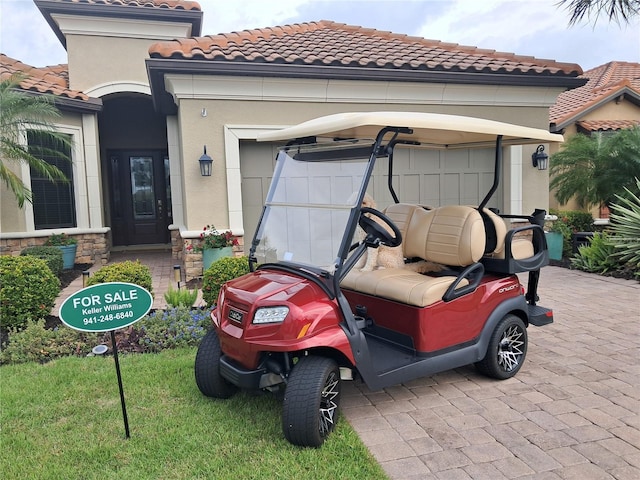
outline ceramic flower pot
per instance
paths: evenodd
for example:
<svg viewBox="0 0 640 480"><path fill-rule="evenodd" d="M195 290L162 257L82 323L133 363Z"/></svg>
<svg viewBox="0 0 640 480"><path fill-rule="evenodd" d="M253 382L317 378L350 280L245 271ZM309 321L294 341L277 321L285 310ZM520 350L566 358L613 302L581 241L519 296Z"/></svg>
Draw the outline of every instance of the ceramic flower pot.
<svg viewBox="0 0 640 480"><path fill-rule="evenodd" d="M202 253L203 253L203 271L206 271L211 265L213 263L219 259L225 257L232 257L232 247L228 247L217 248L211 249L204 249Z"/></svg>
<svg viewBox="0 0 640 480"><path fill-rule="evenodd" d="M553 260L562 260L563 244L563 235L558 232L546 232L546 238L548 249L549 254L549 258Z"/></svg>
<svg viewBox="0 0 640 480"><path fill-rule="evenodd" d="M63 259L63 269L66 270L71 269L74 267L77 248L77 244L72 244L70 245L58 245L57 247L62 251Z"/></svg>

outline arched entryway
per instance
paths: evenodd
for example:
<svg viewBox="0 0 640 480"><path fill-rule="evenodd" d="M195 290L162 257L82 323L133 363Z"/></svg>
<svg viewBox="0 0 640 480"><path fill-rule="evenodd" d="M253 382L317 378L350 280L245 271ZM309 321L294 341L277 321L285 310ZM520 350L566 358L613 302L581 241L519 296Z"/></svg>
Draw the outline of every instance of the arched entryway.
<svg viewBox="0 0 640 480"><path fill-rule="evenodd" d="M117 93L103 97L103 111L98 115L104 203L106 211L105 218L111 228L113 246L164 244L170 243L169 226L172 222L169 165L167 144L166 121L164 116L155 112L149 95L134 93Z"/></svg>

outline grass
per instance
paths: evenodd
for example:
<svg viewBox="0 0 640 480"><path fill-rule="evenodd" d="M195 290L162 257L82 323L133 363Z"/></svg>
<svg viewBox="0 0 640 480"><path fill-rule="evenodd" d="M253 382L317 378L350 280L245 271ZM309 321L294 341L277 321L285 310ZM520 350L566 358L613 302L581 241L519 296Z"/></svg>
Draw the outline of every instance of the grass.
<svg viewBox="0 0 640 480"><path fill-rule="evenodd" d="M0 366L1 446L0 470L3 478L20 479L235 479L280 479L303 478L326 479L383 479L385 475L348 423L343 419L321 449L303 449L289 444L282 435L280 423L281 404L270 395L253 396L242 392L228 400L215 400L204 397L196 387L193 372L195 349L179 349L155 354L119 355L131 437L126 440L113 357L62 358L43 365L34 363Z"/></svg>

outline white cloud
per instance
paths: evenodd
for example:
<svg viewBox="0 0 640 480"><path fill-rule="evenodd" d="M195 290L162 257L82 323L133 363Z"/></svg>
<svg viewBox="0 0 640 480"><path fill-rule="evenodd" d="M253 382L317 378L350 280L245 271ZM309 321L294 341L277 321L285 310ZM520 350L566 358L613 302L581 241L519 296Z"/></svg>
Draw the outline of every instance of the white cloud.
<svg viewBox="0 0 640 480"><path fill-rule="evenodd" d="M0 0L0 52L30 65L39 67L67 62L66 53L60 42L54 34L42 15L35 5L32 0Z"/></svg>
<svg viewBox="0 0 640 480"><path fill-rule="evenodd" d="M207 35L257 28L281 25L283 20L297 15L298 8L309 0L281 0L275 1L255 0L231 1L209 0L200 0L199 3L204 13L204 18L202 34Z"/></svg>
<svg viewBox="0 0 640 480"><path fill-rule="evenodd" d="M566 11L557 7L555 0L522 1L510 0L451 0L442 15L423 24L418 35L428 38L501 51L579 64L586 69L614 60L640 61L640 19L636 18L631 25L619 25L602 20L594 27L588 23L568 28L568 15Z"/></svg>

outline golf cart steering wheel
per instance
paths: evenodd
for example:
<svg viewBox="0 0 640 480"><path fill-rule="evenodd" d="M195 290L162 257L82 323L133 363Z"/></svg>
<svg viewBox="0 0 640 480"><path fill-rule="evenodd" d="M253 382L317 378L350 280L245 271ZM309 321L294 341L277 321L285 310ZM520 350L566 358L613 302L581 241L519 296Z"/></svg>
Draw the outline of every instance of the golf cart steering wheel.
<svg viewBox="0 0 640 480"><path fill-rule="evenodd" d="M367 207L362 207L359 222L360 227L364 230L367 235L379 240L384 245L391 247L395 247L400 245L402 241L402 236L400 231L396 225L385 215L380 211ZM377 222L371 217L376 217L378 218L392 230L390 233L384 226ZM372 216L368 216L364 214L369 214Z"/></svg>

